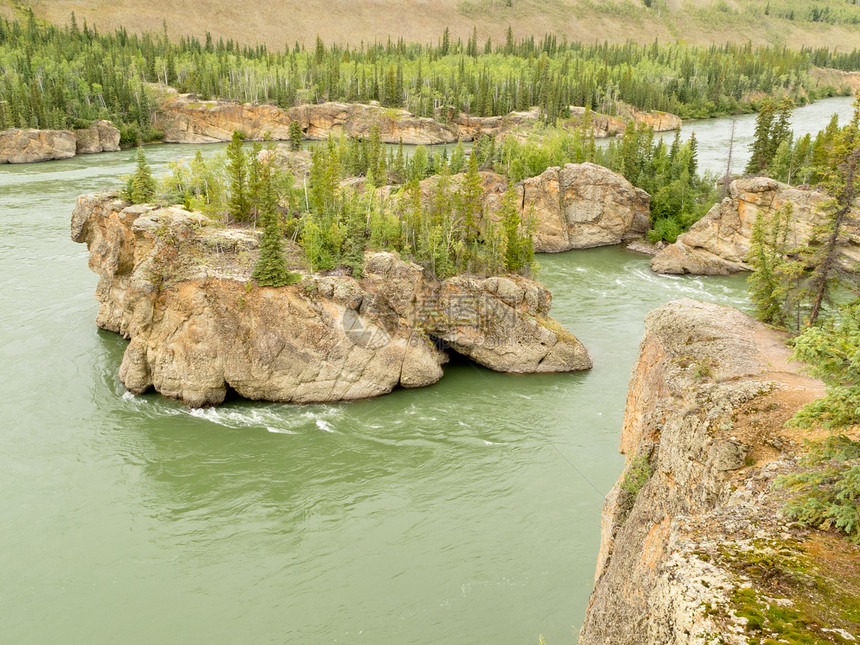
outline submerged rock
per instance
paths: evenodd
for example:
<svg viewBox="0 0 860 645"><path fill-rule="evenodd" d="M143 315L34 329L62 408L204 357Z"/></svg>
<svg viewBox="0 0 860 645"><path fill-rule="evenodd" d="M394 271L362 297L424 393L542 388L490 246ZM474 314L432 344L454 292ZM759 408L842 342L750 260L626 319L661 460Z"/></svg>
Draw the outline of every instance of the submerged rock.
<svg viewBox="0 0 860 645"><path fill-rule="evenodd" d="M29 163L53 160L67 159L75 156L76 150L76 139L74 133L68 130L13 129L0 132L0 163Z"/></svg>
<svg viewBox="0 0 860 645"><path fill-rule="evenodd" d="M437 282L424 276L423 269L390 253L367 253L361 281L348 276L307 275L298 285L278 288L256 288L250 277L258 251L259 231L212 226L205 216L176 207L131 206L109 194L80 196L72 217L72 240L88 244L91 267L100 277L96 295L101 304L96 324L129 338L119 377L131 393L142 393L151 388L193 406L215 405L223 401L229 387L248 399L304 403L360 399L381 395L398 386L417 387L432 384L442 377L441 365L448 359L440 343L494 370L510 372L559 372L589 369L592 361L582 344L548 315L552 296L541 284L516 276L489 278L459 277ZM290 247L293 257L300 257L299 249Z"/></svg>
<svg viewBox="0 0 860 645"><path fill-rule="evenodd" d="M785 205L791 205L790 229L787 238L797 249L809 241L814 227L825 220L818 209L830 198L823 193L798 189L765 177L751 177L736 180L731 183L729 194L721 203L714 205L702 219L697 222L673 244L668 245L651 260L651 269L658 273L673 274L726 275L751 269L745 260L751 246L752 230L758 215L770 216ZM844 240L840 242L843 262L850 268L860 260L860 234L856 222L860 214L860 207L856 207L854 216L846 223Z"/></svg>

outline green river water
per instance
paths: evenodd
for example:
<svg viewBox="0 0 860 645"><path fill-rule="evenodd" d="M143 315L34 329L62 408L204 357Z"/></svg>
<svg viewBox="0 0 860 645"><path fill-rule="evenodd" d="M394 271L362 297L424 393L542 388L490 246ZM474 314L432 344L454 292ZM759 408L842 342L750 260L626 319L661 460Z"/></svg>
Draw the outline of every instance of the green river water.
<svg viewBox="0 0 860 645"><path fill-rule="evenodd" d="M352 404L293 406L232 401L218 409L193 411L157 395L128 396L116 376L126 340L95 328L97 276L88 270L86 248L69 240L69 218L77 195L103 187L133 169L133 150L50 163L0 167L0 375L3 391L0 407L0 643L205 643L536 644L541 633L551 645L574 642L591 587L599 540L601 503L623 464L617 450L627 386L647 312L673 298L690 297L746 307L744 278L655 277L646 259L616 247L540 257L540 278L554 293L553 315L589 347L596 367L588 374L503 376L462 361L449 366L440 384ZM705 163L718 164L719 146L707 137L710 126L717 142L724 120L695 125ZM805 121L820 129L835 109L846 115L851 100L837 99L812 105ZM198 147L161 145L146 149L153 168L192 154Z"/></svg>

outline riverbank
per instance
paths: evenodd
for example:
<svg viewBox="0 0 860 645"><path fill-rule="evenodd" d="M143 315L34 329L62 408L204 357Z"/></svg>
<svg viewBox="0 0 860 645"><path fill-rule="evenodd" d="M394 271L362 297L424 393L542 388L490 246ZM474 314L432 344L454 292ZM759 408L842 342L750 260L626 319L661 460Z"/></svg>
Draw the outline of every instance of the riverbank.
<svg viewBox="0 0 860 645"><path fill-rule="evenodd" d="M481 137L514 134L524 135L541 124L542 116L538 108L501 117L479 117L460 112L439 110L435 118L419 117L405 110L384 108L376 104L356 104L332 102L313 105L301 105L285 110L273 105L220 100L203 102L192 95L179 95L169 88L161 90L165 95L160 101L153 127L163 134L160 142L192 144L229 142L234 131L241 132L244 139L287 141L296 136L303 140L324 140L331 136L369 139L376 128L383 143L411 145L438 145L473 141ZM8 130L0 133L0 163L30 163L70 158L76 154L119 150L120 132L109 122L100 121L87 130ZM608 138L622 134L628 122L650 127L659 133L681 128L681 121L677 116L662 112L644 112L622 104L616 117L595 113L590 116L594 138ZM577 128L585 114L583 108L571 107L572 116L562 127ZM294 136L290 128L294 122L299 126Z"/></svg>

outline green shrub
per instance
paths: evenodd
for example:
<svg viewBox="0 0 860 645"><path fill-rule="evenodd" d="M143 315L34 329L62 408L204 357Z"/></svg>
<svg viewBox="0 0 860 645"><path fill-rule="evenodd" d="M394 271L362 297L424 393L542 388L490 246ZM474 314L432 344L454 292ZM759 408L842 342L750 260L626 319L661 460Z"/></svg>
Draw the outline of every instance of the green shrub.
<svg viewBox="0 0 860 645"><path fill-rule="evenodd" d="M803 461L808 471L782 476L777 481L777 486L792 490L795 494L782 512L807 525L822 529L834 529L845 534L855 543L860 544L860 443L839 434L812 446L811 454Z"/></svg>

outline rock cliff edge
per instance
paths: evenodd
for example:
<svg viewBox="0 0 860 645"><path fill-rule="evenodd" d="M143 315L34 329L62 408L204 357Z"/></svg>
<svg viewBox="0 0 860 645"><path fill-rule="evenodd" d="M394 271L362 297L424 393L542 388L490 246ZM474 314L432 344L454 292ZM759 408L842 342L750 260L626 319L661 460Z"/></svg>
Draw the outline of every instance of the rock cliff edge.
<svg viewBox="0 0 860 645"><path fill-rule="evenodd" d="M796 459L804 435L783 425L801 405L823 394L823 384L800 373L798 364L787 362L789 351L779 334L735 309L685 299L667 304L650 314L629 388L620 449L626 456L625 470L605 500L602 518L602 539L594 586L578 645L685 645L713 643L851 643L859 636L856 600L860 585L860 548L837 535L803 527L779 514L788 493L772 487L776 477L799 467Z"/></svg>

